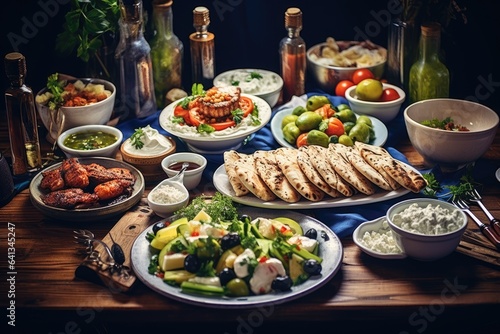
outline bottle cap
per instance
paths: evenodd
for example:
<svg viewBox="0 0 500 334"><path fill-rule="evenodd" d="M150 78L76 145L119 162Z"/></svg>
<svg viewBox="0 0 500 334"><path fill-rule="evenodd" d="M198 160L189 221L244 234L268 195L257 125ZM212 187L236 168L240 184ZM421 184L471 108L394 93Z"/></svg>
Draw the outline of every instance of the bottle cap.
<svg viewBox="0 0 500 334"><path fill-rule="evenodd" d="M21 53L17 52L11 52L13 53L8 53L5 57L4 61L6 74L9 79L25 78L26 74L26 62L25 58Z"/></svg>
<svg viewBox="0 0 500 334"><path fill-rule="evenodd" d="M285 27L288 28L288 27L293 28L301 28L302 26L302 13L300 9L295 7L289 7L285 13Z"/></svg>
<svg viewBox="0 0 500 334"><path fill-rule="evenodd" d="M172 6L173 2L173 0L153 0L153 6L157 9L162 10L166 10Z"/></svg>
<svg viewBox="0 0 500 334"><path fill-rule="evenodd" d="M208 8L201 6L197 6L193 11L193 24L196 26L209 25L210 23L210 19L209 12Z"/></svg>
<svg viewBox="0 0 500 334"><path fill-rule="evenodd" d="M441 26L439 23L435 22L429 22L422 24L421 29L421 31L422 35L427 36L439 36L441 31Z"/></svg>

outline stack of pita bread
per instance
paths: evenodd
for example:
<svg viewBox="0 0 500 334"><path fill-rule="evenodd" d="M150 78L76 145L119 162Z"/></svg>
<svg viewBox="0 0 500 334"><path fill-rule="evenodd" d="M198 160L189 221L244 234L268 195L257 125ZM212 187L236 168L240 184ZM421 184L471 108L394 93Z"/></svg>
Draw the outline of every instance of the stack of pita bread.
<svg viewBox="0 0 500 334"><path fill-rule="evenodd" d="M269 151L257 151L252 154L244 154L231 150L224 152L224 167L232 188L238 197L251 194L264 201L271 201L278 198L286 202L292 203L297 202L303 198L310 201L321 201L326 195L333 198L348 197L361 193L369 196L379 191L392 191L403 187L415 193L420 192L427 184L422 175L406 164L392 157L384 148L360 142L356 142L354 146L347 146L340 144L330 144L328 148L314 145L303 146L298 149L285 147Z"/></svg>

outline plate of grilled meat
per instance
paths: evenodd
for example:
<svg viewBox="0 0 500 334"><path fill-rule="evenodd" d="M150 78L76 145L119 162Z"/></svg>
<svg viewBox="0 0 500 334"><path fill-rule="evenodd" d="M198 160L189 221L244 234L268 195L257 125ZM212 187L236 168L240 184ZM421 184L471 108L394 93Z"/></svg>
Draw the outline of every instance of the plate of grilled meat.
<svg viewBox="0 0 500 334"><path fill-rule="evenodd" d="M107 218L124 212L139 202L144 192L145 184L143 176L136 168L124 162L109 158L95 157L87 158L70 158L43 170L34 177L30 184L30 198L33 205L43 213L51 217L62 220L81 221L90 221Z"/></svg>

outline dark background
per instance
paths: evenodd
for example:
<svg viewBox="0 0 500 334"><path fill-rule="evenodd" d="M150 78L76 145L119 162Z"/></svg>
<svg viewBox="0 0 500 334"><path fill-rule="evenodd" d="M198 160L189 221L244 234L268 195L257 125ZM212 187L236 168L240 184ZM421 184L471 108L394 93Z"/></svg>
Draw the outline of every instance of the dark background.
<svg viewBox="0 0 500 334"><path fill-rule="evenodd" d="M335 1L301 0L174 0L173 6L174 22L174 32L184 44L183 80L184 88L190 89L190 73L189 34L193 32L192 11L196 6L203 5L211 10L211 24L208 30L215 34L216 62L216 73L235 68L261 68L279 72L278 42L287 34L284 28L284 13L287 7L298 6L303 12L303 29L301 34L308 47L324 41L329 35L338 40L360 39L360 32L364 33L375 43L387 46L388 0L343 0ZM482 103L500 112L500 74L498 62L498 54L493 51L498 43L500 34L500 22L494 9L495 1L479 0L456 0L463 9L468 21L465 25L460 17L452 20L441 40L446 63L451 74L450 96L457 98L475 97ZM19 44L16 50L26 55L28 70L27 82L36 92L45 86L47 76L56 72L82 76L86 75L86 65L75 56L63 58L55 52L55 37L62 29L65 14L69 8L69 0L19 0L7 2L2 11L2 55L15 50L7 35L17 34L22 37L27 22L33 22L44 10L42 4L51 5L52 12L44 24L37 26L25 43ZM145 10L151 13L151 0L144 0ZM3 88L7 86L6 77L2 75ZM306 89L312 91L315 87L309 82ZM150 36L150 27L147 25L146 36Z"/></svg>

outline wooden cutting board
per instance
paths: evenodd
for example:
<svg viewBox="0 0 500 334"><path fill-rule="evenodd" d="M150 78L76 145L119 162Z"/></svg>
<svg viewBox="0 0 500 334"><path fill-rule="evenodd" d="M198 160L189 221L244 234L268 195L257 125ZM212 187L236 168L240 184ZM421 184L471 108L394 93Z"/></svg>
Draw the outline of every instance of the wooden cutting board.
<svg viewBox="0 0 500 334"><path fill-rule="evenodd" d="M125 214L114 226L102 240L105 243L111 248L113 243L112 239L121 246L125 255L125 259L124 266L131 268L131 253L132 246L138 235L144 231L147 227L161 219L150 209L145 198L142 198L140 202ZM133 286L137 278L132 270L129 270L130 276L125 276L116 274L111 274L109 270L103 271L96 264L83 263L76 269L75 276L100 284L103 284L115 291L126 292ZM105 252L103 245L98 245L94 248L102 254Z"/></svg>
<svg viewBox="0 0 500 334"><path fill-rule="evenodd" d="M490 241L483 236L479 230L473 230L467 229L465 232L459 245L457 248L457 252L464 254L499 267L500 267L500 251L493 246Z"/></svg>

